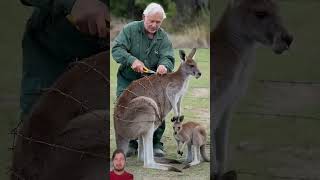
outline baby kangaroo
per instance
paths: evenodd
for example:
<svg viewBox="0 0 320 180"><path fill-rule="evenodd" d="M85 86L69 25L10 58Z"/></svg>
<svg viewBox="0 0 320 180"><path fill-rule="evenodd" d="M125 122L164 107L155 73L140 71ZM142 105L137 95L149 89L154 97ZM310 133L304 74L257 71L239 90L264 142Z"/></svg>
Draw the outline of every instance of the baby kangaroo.
<svg viewBox="0 0 320 180"><path fill-rule="evenodd" d="M184 116L180 116L178 117L173 117L170 121L174 122L173 127L174 132L173 134L177 142L177 153L181 155L183 154L183 150L186 144L187 146L188 144L188 154L186 159L186 163L188 163L183 169L196 165L200 163L200 153L204 161L208 162L210 161L206 154L205 150L205 146L207 134L204 127L202 127L199 123L193 122L189 122L182 124L182 122L184 118ZM181 149L180 146L180 141L182 144Z"/></svg>

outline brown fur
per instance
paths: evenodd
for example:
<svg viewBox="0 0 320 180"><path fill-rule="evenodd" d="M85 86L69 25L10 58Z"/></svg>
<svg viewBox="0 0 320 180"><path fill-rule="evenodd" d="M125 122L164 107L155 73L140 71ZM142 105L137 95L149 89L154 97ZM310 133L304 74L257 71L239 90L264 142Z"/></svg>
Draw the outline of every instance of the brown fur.
<svg viewBox="0 0 320 180"><path fill-rule="evenodd" d="M79 150L87 151L104 157L109 149L108 140L108 134L107 117L109 117L109 113L106 109L109 102L109 96L108 91L110 86L108 81L109 71L108 66L109 52L103 52L81 61L93 67L102 74L98 73L86 65L80 63L76 64L61 76L52 87L70 95L81 102L90 109L81 108L81 104L68 97L62 95L55 91L49 91L45 92L34 106L30 115L26 117L18 132L24 136L48 143L61 145ZM14 149L13 166L13 171L25 179L40 180L40 179L53 180L59 179L63 180L70 179L98 179L107 177L106 169L109 162L106 158L97 158L33 142L29 142L17 135L16 148ZM11 179L16 180L19 178L13 173Z"/></svg>
<svg viewBox="0 0 320 180"><path fill-rule="evenodd" d="M176 140L182 143L183 143L187 142L188 145L192 145L199 146L200 148L200 153L203 159L208 162L210 161L205 152L205 147L207 139L207 134L205 128L198 123L190 121L182 124L183 123L179 121L175 121L173 125L174 132L174 136Z"/></svg>

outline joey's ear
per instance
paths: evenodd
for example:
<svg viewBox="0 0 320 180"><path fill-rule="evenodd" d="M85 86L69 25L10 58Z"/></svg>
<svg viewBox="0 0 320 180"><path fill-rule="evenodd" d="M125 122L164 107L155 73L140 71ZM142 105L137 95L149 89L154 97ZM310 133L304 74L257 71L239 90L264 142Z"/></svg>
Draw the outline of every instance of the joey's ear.
<svg viewBox="0 0 320 180"><path fill-rule="evenodd" d="M184 115L182 115L179 117L179 121L182 122L184 119Z"/></svg>
<svg viewBox="0 0 320 180"><path fill-rule="evenodd" d="M171 122L175 122L176 118L174 117L172 117L171 120Z"/></svg>
<svg viewBox="0 0 320 180"><path fill-rule="evenodd" d="M185 59L186 55L184 50L179 50L180 59L183 61L185 61Z"/></svg>

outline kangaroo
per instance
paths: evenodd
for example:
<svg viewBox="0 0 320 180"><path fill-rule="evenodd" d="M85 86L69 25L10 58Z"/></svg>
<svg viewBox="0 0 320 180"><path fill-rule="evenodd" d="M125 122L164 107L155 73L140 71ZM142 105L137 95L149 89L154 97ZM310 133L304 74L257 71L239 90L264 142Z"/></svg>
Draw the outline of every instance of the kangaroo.
<svg viewBox="0 0 320 180"><path fill-rule="evenodd" d="M210 53L213 60L213 67L211 79L212 79L213 89L211 112L213 112L213 121L211 124L212 133L211 137L212 141L211 146L212 149L211 158L215 158L214 170L212 176L219 180L222 179L225 171L227 155L228 134L232 110L239 98L243 95L246 90L251 73L255 64L255 50L258 43L270 47L276 54L280 54L288 49L293 40L293 38L284 27L278 12L277 6L273 0L230 0L230 1L222 16L211 35L212 48ZM235 178L236 180L236 173L234 173Z"/></svg>
<svg viewBox="0 0 320 180"><path fill-rule="evenodd" d="M153 135L154 131L165 119L168 113L173 109L175 118L181 115L180 106L182 97L186 92L188 85L189 76L195 76L195 78L199 78L201 74L193 57L195 55L196 49L194 48L187 57L184 51L180 49L179 54L181 59L181 63L177 71L175 72L160 76L156 75L147 76L132 82L124 92L119 97L115 105L114 116L114 123L117 148L123 149L126 152L128 148L129 139L139 139L138 152L138 156L139 160L144 161L144 167L165 170L180 171L168 165L157 163L154 161L153 150Z"/></svg>
<svg viewBox="0 0 320 180"><path fill-rule="evenodd" d="M172 122L174 122L173 127L174 132L173 135L175 138L177 142L177 153L181 155L183 154L183 150L187 144L188 146L188 154L186 159L187 165L183 169L196 165L200 163L200 153L204 161L208 162L210 161L205 152L205 145L207 137L207 134L205 128L200 125L199 123L193 122L189 122L182 124L182 122L184 118L184 116L180 116L178 119L174 118L171 119ZM182 143L182 145L180 148L180 143Z"/></svg>
<svg viewBox="0 0 320 180"><path fill-rule="evenodd" d="M17 132L18 133L13 154L11 180L19 180L23 179L34 180L44 179L48 180L67 179L96 179L100 178L107 179L108 174L104 173L107 167L108 159L100 158L93 156L60 149L58 147L63 146L71 148L80 151L86 151L104 157L109 149L108 136L108 122L109 112L108 108L109 98L108 91L110 84L107 78L109 72L108 65L109 51L104 51L90 57L78 61L59 77L49 90L44 92L32 109L29 115L22 123ZM53 148L47 145L31 141L25 138L29 138L51 144L56 144L57 148Z"/></svg>

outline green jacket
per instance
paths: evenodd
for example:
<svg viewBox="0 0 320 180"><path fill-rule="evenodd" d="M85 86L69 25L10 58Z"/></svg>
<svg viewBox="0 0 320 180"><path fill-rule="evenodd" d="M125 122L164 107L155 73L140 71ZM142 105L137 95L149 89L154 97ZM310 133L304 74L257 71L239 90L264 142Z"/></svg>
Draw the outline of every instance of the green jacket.
<svg viewBox="0 0 320 180"><path fill-rule="evenodd" d="M117 96L119 96L126 87L134 80L141 78L142 74L134 72L131 67L132 64L135 59L138 59L144 63L146 67L150 69L155 71L159 65L164 65L170 73L174 68L174 57L172 45L165 31L161 28L157 31L155 36L152 40L148 38L145 33L143 21L135 21L126 25L115 39L113 48L112 49L112 54L113 58L116 62L121 64L118 70L117 78Z"/></svg>
<svg viewBox="0 0 320 180"><path fill-rule="evenodd" d="M24 5L33 6L34 9L32 14L27 23L22 43L23 55L23 62L21 86L20 107L23 113L28 113L33 105L39 97L41 95L42 89L50 87L53 83L66 69L71 62L81 58L88 57L102 51L109 50L109 40L91 36L80 32L67 20L66 15L70 13L75 0L20 0ZM101 1L106 3L106 0Z"/></svg>

